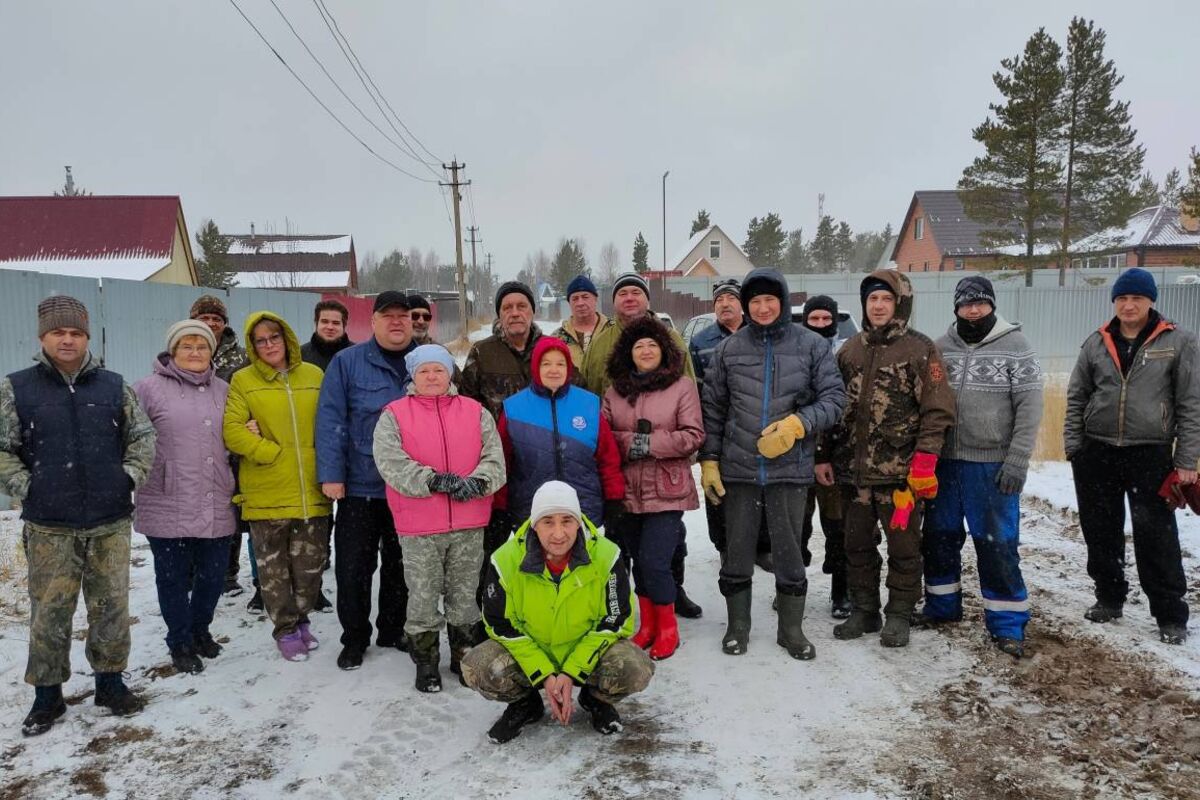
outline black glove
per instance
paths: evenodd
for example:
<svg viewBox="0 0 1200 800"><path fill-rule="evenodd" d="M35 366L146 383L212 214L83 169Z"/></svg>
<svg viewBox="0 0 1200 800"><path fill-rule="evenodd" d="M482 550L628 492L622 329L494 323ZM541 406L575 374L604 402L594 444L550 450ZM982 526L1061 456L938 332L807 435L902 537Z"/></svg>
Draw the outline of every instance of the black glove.
<svg viewBox="0 0 1200 800"><path fill-rule="evenodd" d="M634 433L628 452L627 457L628 461L634 461L639 460L648 456L650 452L650 433Z"/></svg>
<svg viewBox="0 0 1200 800"><path fill-rule="evenodd" d="M431 493L451 494L456 488L461 478L453 473L441 472L435 472L428 480L427 485Z"/></svg>
<svg viewBox="0 0 1200 800"><path fill-rule="evenodd" d="M995 482L1001 492L1005 494L1016 494L1021 492L1026 481L1027 468L1004 462L996 475Z"/></svg>
<svg viewBox="0 0 1200 800"><path fill-rule="evenodd" d="M487 492L487 485L483 478L475 477L466 477L464 478L458 478L456 486L450 493L453 500L460 502L465 502L477 498L483 497Z"/></svg>
<svg viewBox="0 0 1200 800"><path fill-rule="evenodd" d="M604 504L604 528L608 537L611 539L615 531L619 529L621 522L627 513L624 503L620 500L606 500Z"/></svg>

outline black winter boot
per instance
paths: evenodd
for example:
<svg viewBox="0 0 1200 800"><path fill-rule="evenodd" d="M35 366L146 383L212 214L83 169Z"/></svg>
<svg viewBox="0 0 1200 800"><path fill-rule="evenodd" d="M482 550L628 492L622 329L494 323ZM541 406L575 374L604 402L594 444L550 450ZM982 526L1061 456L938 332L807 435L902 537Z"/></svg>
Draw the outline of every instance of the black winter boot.
<svg viewBox="0 0 1200 800"><path fill-rule="evenodd" d="M852 610L852 605L849 599L844 567L839 570L835 568L831 575L831 616L835 619L848 619Z"/></svg>
<svg viewBox="0 0 1200 800"><path fill-rule="evenodd" d="M499 744L505 743L517 737L525 725L538 721L544 714L544 704L539 692L531 689L529 693L522 699L509 704L499 719L488 731L488 738L493 742Z"/></svg>
<svg viewBox="0 0 1200 800"><path fill-rule="evenodd" d="M1159 626L1160 640L1163 643L1175 645L1182 645L1188 637L1188 633L1186 624L1163 624Z"/></svg>
<svg viewBox="0 0 1200 800"><path fill-rule="evenodd" d="M222 648L220 644L216 642L210 633L206 632L194 637L194 649L197 653L205 658L210 659L216 658L222 652Z"/></svg>
<svg viewBox="0 0 1200 800"><path fill-rule="evenodd" d="M880 644L885 647L906 647L909 643L911 626L915 602L890 599L885 609L885 622L880 637Z"/></svg>
<svg viewBox="0 0 1200 800"><path fill-rule="evenodd" d="M264 609L264 605L260 587L256 580L254 583L254 593L247 605L247 611L254 613L261 613Z"/></svg>
<svg viewBox="0 0 1200 800"><path fill-rule="evenodd" d="M1121 605L1109 605L1098 601L1084 613L1085 619L1097 623L1106 623L1123 617L1123 609Z"/></svg>
<svg viewBox="0 0 1200 800"><path fill-rule="evenodd" d="M459 680L462 685L466 686L461 669L461 661L471 649L486 640L487 634L481 621L468 626L448 626L448 635L451 654L450 671L459 676Z"/></svg>
<svg viewBox="0 0 1200 800"><path fill-rule="evenodd" d="M171 660L176 670L182 673L196 674L202 672L205 668L203 663L192 646L186 645L180 645L170 649Z"/></svg>
<svg viewBox="0 0 1200 800"><path fill-rule="evenodd" d="M35 701L30 711L24 720L22 726L22 735L27 736L35 736L43 734L51 728L55 721L62 717L66 711L66 706L62 695L61 684L57 685L35 687Z"/></svg>
<svg viewBox="0 0 1200 800"><path fill-rule="evenodd" d="M833 631L835 638L842 640L851 640L859 638L866 633L875 633L881 629L882 623L880 616L878 590L857 591L850 589L849 593L852 606L852 610L846 621L834 627Z"/></svg>
<svg viewBox="0 0 1200 800"><path fill-rule="evenodd" d="M736 587L736 591L725 595L727 607L728 621L726 633L722 639L722 648L725 653L731 655L740 655L746 653L748 646L749 635L751 627L751 607L752 599L751 586L748 582ZM722 584L722 592L725 593L726 586Z"/></svg>
<svg viewBox="0 0 1200 800"><path fill-rule="evenodd" d="M324 613L332 613L335 609L333 605L326 595L323 590L319 591L313 610Z"/></svg>
<svg viewBox="0 0 1200 800"><path fill-rule="evenodd" d="M777 596L779 608L777 642L780 646L785 648L792 657L799 660L813 660L816 654L815 648L805 635L802 626L806 602L806 595L794 595L778 592Z"/></svg>
<svg viewBox="0 0 1200 800"><path fill-rule="evenodd" d="M683 557L677 552L672 562L672 571L676 587L675 612L677 616L689 619L696 619L702 617L702 608L688 597L684 589L685 567Z"/></svg>
<svg viewBox="0 0 1200 800"><path fill-rule="evenodd" d="M426 693L433 693L440 692L442 688L441 678L439 669L440 657L440 635L437 631L421 633L410 637L410 656L416 666L415 688L419 691Z"/></svg>
<svg viewBox="0 0 1200 800"><path fill-rule="evenodd" d="M109 708L115 716L129 716L140 712L144 707L145 703L143 699L134 693L124 684L122 674L118 672L104 673L96 672L95 677L96 688L94 698L95 705Z"/></svg>
<svg viewBox="0 0 1200 800"><path fill-rule="evenodd" d="M579 705L590 713L592 728L603 735L609 735L620 732L624 729L616 708L612 704L602 701L594 696L588 687L584 686L581 690L579 696Z"/></svg>

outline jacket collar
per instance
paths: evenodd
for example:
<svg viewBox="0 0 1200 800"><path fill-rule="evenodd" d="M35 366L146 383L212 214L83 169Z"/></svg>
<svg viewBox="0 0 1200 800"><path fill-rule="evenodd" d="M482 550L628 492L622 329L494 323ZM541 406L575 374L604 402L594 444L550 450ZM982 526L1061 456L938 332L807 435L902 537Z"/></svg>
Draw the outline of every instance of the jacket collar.
<svg viewBox="0 0 1200 800"><path fill-rule="evenodd" d="M1100 327L1099 333L1107 351L1118 371L1122 371L1119 357L1114 337L1114 331L1119 331L1119 320L1115 317ZM1175 323L1158 313L1156 309L1151 309L1151 316L1147 324L1152 328L1141 345L1142 349L1147 346L1166 331L1173 331L1177 327Z"/></svg>
<svg viewBox="0 0 1200 800"><path fill-rule="evenodd" d="M79 370L73 374L68 374L60 371L44 350L40 350L32 359L47 369L53 374L58 376L68 385L76 383L79 379L100 368L100 364L88 349Z"/></svg>
<svg viewBox="0 0 1200 800"><path fill-rule="evenodd" d="M545 553L536 534L532 528L532 520L527 520L515 534L518 544L524 546L525 553L519 570L529 574L542 575L546 569L545 562ZM585 515L580 531L572 548L568 564L569 570L573 571L580 567L591 563L588 547L589 540L595 540L598 536L595 528Z"/></svg>
<svg viewBox="0 0 1200 800"><path fill-rule="evenodd" d="M967 344L958 333L956 322L951 322L946 336L956 345L965 348L979 347L991 343L1012 332L1021 330L1021 325L1017 323L1011 323L997 313L995 326L982 340L974 345Z"/></svg>
<svg viewBox="0 0 1200 800"><path fill-rule="evenodd" d="M364 343L365 347L365 355L368 361L381 368L396 373L391 364L383 354L383 350L373 335ZM419 344L413 339L409 344L402 352L406 354L416 348ZM403 373L398 376L404 380L408 377L406 368Z"/></svg>
<svg viewBox="0 0 1200 800"><path fill-rule="evenodd" d="M197 386L209 385L215 373L211 363L206 371L202 373L195 373L178 367L169 354L164 351L157 356L153 365L153 373L182 383L186 383Z"/></svg>
<svg viewBox="0 0 1200 800"><path fill-rule="evenodd" d="M315 351L325 356L331 357L337 353L353 344L345 334L332 342L326 342L315 331L310 338L310 344Z"/></svg>

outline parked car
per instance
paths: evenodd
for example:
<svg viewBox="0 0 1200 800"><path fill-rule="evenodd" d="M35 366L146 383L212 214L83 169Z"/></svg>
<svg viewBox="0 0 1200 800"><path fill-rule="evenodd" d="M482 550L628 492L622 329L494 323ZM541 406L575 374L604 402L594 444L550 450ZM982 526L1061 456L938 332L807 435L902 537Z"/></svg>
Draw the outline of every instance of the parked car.
<svg viewBox="0 0 1200 800"><path fill-rule="evenodd" d="M682 337L685 343L689 345L692 337L708 326L715 323L715 314L711 312L692 317L685 325L682 332Z"/></svg>
<svg viewBox="0 0 1200 800"><path fill-rule="evenodd" d="M674 330L675 326L671 316L664 312L655 312L655 317L669 329Z"/></svg>

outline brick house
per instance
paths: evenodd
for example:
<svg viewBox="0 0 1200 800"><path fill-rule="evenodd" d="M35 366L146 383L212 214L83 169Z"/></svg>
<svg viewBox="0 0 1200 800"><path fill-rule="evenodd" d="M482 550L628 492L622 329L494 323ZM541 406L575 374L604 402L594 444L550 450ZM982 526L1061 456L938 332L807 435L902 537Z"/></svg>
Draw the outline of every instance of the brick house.
<svg viewBox="0 0 1200 800"><path fill-rule="evenodd" d="M927 190L915 192L899 230L896 243L891 252L891 260L899 271L914 272L927 272L988 269L997 266L1000 252L981 243L980 236L985 226L967 217L957 190Z"/></svg>
<svg viewBox="0 0 1200 800"><path fill-rule="evenodd" d="M1075 268L1176 267L1200 267L1200 219L1168 206L1160 205L1147 208L1131 216L1125 226L1102 231L1081 240L1072 246L1071 266Z"/></svg>

